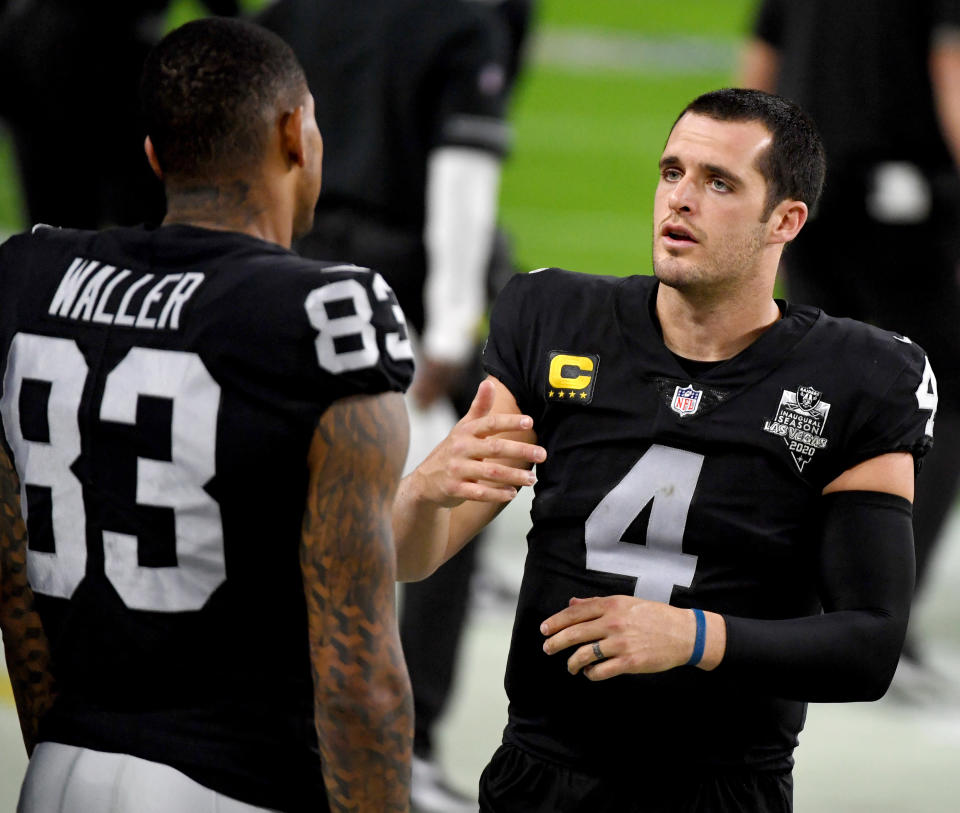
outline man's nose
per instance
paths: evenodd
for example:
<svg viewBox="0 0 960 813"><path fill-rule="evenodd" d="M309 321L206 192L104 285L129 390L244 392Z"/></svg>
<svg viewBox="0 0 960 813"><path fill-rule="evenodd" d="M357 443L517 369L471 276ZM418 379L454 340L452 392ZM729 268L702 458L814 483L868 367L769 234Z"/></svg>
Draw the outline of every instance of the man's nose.
<svg viewBox="0 0 960 813"><path fill-rule="evenodd" d="M695 190L693 181L685 176L672 185L670 191L668 198L668 203L671 209L675 211L690 211L694 208L695 202Z"/></svg>

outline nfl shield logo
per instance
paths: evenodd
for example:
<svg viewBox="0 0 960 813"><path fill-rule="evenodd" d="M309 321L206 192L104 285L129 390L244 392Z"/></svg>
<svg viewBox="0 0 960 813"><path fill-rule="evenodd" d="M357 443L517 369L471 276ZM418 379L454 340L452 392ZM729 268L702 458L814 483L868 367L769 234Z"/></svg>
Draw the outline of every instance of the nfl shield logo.
<svg viewBox="0 0 960 813"><path fill-rule="evenodd" d="M691 384L686 387L676 386L671 403L671 409L682 417L695 414L699 407L703 391L695 389Z"/></svg>

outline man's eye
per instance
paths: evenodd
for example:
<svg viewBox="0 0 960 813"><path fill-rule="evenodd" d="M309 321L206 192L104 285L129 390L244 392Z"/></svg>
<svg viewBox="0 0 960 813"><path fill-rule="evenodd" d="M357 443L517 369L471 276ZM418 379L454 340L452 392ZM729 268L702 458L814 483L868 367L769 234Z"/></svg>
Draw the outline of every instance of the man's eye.
<svg viewBox="0 0 960 813"><path fill-rule="evenodd" d="M715 190L724 192L729 191L729 187L725 181L719 178L715 178L711 180L711 185Z"/></svg>
<svg viewBox="0 0 960 813"><path fill-rule="evenodd" d="M678 169L674 168L668 168L663 171L662 175L664 180L671 181L675 181L680 179L681 173Z"/></svg>

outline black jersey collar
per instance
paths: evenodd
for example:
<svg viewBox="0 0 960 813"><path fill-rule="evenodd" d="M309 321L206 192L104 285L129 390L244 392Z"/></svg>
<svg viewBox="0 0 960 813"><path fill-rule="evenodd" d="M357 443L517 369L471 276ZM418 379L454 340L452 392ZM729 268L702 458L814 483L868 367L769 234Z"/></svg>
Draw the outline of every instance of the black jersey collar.
<svg viewBox="0 0 960 813"><path fill-rule="evenodd" d="M615 316L623 344L634 360L634 369L640 377L647 380L655 378L686 379L690 377L664 343L654 310L659 281L653 276L633 276L624 279L619 286L615 302ZM734 390L745 387L768 375L780 365L809 331L820 315L817 308L793 305L777 300L783 316L754 342L735 356L702 373L696 380Z"/></svg>

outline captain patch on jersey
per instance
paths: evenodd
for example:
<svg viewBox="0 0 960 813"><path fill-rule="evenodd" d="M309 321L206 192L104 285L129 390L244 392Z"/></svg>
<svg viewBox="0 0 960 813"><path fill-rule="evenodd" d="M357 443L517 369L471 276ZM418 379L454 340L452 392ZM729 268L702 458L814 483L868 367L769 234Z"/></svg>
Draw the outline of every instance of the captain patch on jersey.
<svg viewBox="0 0 960 813"><path fill-rule="evenodd" d="M593 398L599 359L598 355L580 355L559 351L553 351L549 355L546 390L545 394L548 401L584 405L589 404Z"/></svg>

